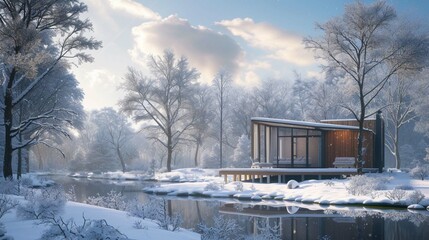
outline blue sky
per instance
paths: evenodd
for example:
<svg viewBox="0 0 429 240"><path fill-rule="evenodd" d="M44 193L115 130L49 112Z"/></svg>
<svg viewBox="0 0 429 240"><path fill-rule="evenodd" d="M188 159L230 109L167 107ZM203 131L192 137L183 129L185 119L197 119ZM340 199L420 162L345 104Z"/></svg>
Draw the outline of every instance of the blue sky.
<svg viewBox="0 0 429 240"><path fill-rule="evenodd" d="M115 107L122 94L118 88L129 65L148 73L145 64L148 56L161 54L164 49L171 49L178 55L185 55L189 60L190 64L201 72L201 82L209 83L219 68L228 68L234 75L235 82L244 88L250 88L258 84L261 79L283 79L290 82L294 80L294 72L298 72L303 78L324 79L319 68L320 62L316 61L311 53L302 46L302 38L308 36L320 36L320 32L315 31L315 22L323 23L343 13L344 5L355 1L336 0L171 0L83 0L90 7L87 16L94 24L93 36L103 41L103 49L93 53L95 60L93 64L85 64L73 70L85 92L84 106L87 110L111 106ZM428 24L429 0L392 0L387 2L396 9L399 15ZM363 1L368 3L373 1Z"/></svg>

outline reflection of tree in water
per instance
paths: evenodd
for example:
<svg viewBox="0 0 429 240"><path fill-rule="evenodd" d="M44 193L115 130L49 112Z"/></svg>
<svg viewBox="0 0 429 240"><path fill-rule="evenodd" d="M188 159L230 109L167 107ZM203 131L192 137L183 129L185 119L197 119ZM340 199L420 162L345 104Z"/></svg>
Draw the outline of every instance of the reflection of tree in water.
<svg viewBox="0 0 429 240"><path fill-rule="evenodd" d="M256 226L257 234L245 239L259 240L259 239L263 240L267 239L272 240L282 239L280 226L277 221L272 223L271 225L269 219L256 219Z"/></svg>
<svg viewBox="0 0 429 240"><path fill-rule="evenodd" d="M383 219L395 222L402 221L408 221L418 227L429 218L429 216L416 212L401 211L389 212L362 211L354 210L325 210L324 213L327 214L339 214L345 217L360 218L372 217L383 218Z"/></svg>

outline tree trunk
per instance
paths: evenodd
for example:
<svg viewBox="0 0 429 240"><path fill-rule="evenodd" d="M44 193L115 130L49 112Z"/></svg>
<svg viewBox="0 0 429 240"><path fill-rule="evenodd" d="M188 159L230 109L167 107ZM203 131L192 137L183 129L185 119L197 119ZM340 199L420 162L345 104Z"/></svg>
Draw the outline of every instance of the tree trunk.
<svg viewBox="0 0 429 240"><path fill-rule="evenodd" d="M116 151L121 164L123 174L124 173L126 172L126 167L123 157L119 148L120 147L116 147Z"/></svg>
<svg viewBox="0 0 429 240"><path fill-rule="evenodd" d="M20 179L22 174L22 150L20 147L18 150L18 159L17 174L17 179Z"/></svg>
<svg viewBox="0 0 429 240"><path fill-rule="evenodd" d="M363 172L363 167L364 163L363 154L363 128L365 117L365 110L363 100L363 98L361 98L361 111L359 123L358 143L358 153L357 168L357 172L360 176Z"/></svg>
<svg viewBox="0 0 429 240"><path fill-rule="evenodd" d="M173 151L172 147L172 143L171 134L169 134L169 136L167 138L167 161L166 165L167 169L167 172L171 172L172 153Z"/></svg>
<svg viewBox="0 0 429 240"><path fill-rule="evenodd" d="M219 149L220 167L221 169L223 166L223 109L221 106L220 117L220 128L219 145Z"/></svg>
<svg viewBox="0 0 429 240"><path fill-rule="evenodd" d="M399 169L400 169L401 165L401 161L399 147L399 130L396 126L395 130L394 147L395 155L396 168Z"/></svg>
<svg viewBox="0 0 429 240"><path fill-rule="evenodd" d="M196 146L195 154L194 155L194 159L195 167L198 167L198 158L200 143L200 141L197 141Z"/></svg>
<svg viewBox="0 0 429 240"><path fill-rule="evenodd" d="M16 71L14 67L10 74L4 100L4 115L5 133L4 138L5 136L4 156L3 162L3 175L5 179L13 180L12 163L12 156L13 150L11 132L13 124L13 100L12 93L13 81L15 77Z"/></svg>

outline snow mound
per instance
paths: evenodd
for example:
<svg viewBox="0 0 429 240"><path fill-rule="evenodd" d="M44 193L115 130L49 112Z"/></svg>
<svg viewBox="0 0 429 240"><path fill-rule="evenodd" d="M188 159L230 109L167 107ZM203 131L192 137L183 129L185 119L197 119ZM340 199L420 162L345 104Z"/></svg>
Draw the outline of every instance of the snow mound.
<svg viewBox="0 0 429 240"><path fill-rule="evenodd" d="M299 187L299 183L298 182L294 180L290 180L286 185L287 188L290 189L294 189Z"/></svg>

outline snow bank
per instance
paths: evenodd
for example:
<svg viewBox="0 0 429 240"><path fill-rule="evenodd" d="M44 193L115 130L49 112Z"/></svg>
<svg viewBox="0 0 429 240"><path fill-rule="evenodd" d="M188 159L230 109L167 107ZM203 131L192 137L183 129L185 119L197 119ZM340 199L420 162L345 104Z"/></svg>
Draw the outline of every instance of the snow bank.
<svg viewBox="0 0 429 240"><path fill-rule="evenodd" d="M129 216L126 212L89 205L73 202L67 202L64 211L61 215L62 218L66 220L72 217L77 224L82 224L83 220L82 216L91 220L105 219L109 225L111 225L131 239L177 240L178 239L200 239L200 235L196 233L183 229L173 232L160 229L156 223L150 220L142 220L142 219ZM6 214L1 220L4 225L6 231L6 235L11 236L15 239L24 240L40 239L44 231L48 229L48 225L38 225L36 220L22 220L17 218L14 209L11 212ZM138 221L140 221L143 228L138 230L132 226ZM25 201L22 197L12 196L11 197L19 201Z"/></svg>
<svg viewBox="0 0 429 240"><path fill-rule="evenodd" d="M412 179L408 174L400 172L391 172L380 174L370 174L369 177L378 179L383 182L383 188L366 194L356 195L352 195L349 188L350 179L316 180L309 180L299 183L299 188L291 189L285 184L274 183L270 184L243 182L241 191L236 191L237 183L231 183L225 184L222 189L206 191L209 182L165 184L157 187L145 188L145 192L157 194L167 194L171 196L176 196L199 195L209 197L229 197L241 199L260 201L267 201L276 200L291 201L305 203L316 203L322 205L352 205L375 206L380 206L409 207L410 201L406 198L416 191L421 192L425 197L417 203L425 207L429 206L429 181L424 181ZM387 194L399 187L407 189L401 199L391 199L391 194Z"/></svg>

